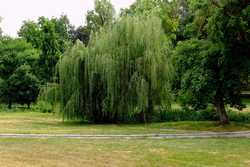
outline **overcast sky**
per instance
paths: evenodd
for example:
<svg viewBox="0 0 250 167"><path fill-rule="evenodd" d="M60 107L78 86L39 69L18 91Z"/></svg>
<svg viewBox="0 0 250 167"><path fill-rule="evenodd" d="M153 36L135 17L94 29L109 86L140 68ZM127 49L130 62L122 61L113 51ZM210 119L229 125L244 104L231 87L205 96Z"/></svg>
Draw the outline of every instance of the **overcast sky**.
<svg viewBox="0 0 250 167"><path fill-rule="evenodd" d="M40 16L52 17L53 16L57 17L62 14L66 14L69 18L71 23L76 26L83 25L85 20L85 16L88 10L94 9L94 0L1 0L0 11L0 15L3 19L0 25L5 35L16 36L17 32L22 24L23 20L36 20ZM135 0L110 0L115 7L116 11L119 11L120 8L125 8L130 6Z"/></svg>

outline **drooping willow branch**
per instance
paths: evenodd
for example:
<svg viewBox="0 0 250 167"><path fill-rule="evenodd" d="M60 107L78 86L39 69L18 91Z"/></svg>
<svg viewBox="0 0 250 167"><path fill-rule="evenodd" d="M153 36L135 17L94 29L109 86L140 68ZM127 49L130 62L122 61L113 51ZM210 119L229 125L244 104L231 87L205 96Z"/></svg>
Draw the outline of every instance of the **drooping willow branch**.
<svg viewBox="0 0 250 167"><path fill-rule="evenodd" d="M169 107L171 98L170 93L170 82L172 74L172 69L169 51L171 47L170 42L165 35L159 18L155 17L123 17L115 25L109 26L102 29L93 36L87 48L79 43L65 53L63 58L59 65L61 100L62 108L65 118L70 119L88 119L97 122L111 122L146 119L153 113L156 106L161 107Z"/></svg>

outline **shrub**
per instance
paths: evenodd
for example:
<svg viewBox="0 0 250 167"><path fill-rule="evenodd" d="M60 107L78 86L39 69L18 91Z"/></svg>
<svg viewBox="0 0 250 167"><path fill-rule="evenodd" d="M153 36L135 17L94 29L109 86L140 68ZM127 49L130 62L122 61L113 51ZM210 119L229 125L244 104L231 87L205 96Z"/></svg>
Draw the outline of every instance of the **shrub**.
<svg viewBox="0 0 250 167"><path fill-rule="evenodd" d="M39 101L37 104L38 109L40 112L47 113L51 113L53 108L52 109L52 105L49 103L45 101Z"/></svg>
<svg viewBox="0 0 250 167"><path fill-rule="evenodd" d="M250 123L250 112L241 112L229 111L229 117L231 121L239 122Z"/></svg>
<svg viewBox="0 0 250 167"><path fill-rule="evenodd" d="M161 111L157 114L160 114L161 121L218 121L219 119L218 115L217 114L213 108L209 107L207 109L195 111L187 108L183 109L173 109L166 111ZM228 112L230 120L236 122L250 123L250 112L241 112L233 111L229 110Z"/></svg>

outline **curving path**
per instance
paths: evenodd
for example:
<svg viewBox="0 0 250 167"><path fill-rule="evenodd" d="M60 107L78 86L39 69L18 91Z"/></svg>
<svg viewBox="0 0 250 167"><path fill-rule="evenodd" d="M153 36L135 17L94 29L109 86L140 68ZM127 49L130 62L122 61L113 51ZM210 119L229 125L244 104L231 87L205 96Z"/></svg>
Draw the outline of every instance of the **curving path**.
<svg viewBox="0 0 250 167"><path fill-rule="evenodd" d="M198 138L250 138L250 131L241 131L237 132L197 132L187 133L167 134L146 134L126 135L90 135L70 134L0 134L0 138L59 138L80 139L177 139Z"/></svg>

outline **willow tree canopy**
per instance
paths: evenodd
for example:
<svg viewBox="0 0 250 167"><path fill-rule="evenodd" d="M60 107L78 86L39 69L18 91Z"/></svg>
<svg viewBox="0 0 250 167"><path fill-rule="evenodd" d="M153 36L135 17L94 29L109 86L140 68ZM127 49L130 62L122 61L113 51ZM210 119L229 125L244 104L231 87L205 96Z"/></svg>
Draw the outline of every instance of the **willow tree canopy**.
<svg viewBox="0 0 250 167"><path fill-rule="evenodd" d="M171 43L166 37L162 28L161 21L156 17L123 17L115 24L104 28L94 35L93 35L88 47L86 49L81 43L77 43L75 46L66 52L61 61L59 66L62 110L64 114L64 118L71 119L86 119L97 122L112 122L134 120L140 120L144 121L150 117L154 112L155 107L169 107L171 98L170 95L170 84L172 69L169 50L171 47Z"/></svg>

